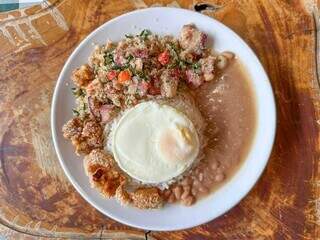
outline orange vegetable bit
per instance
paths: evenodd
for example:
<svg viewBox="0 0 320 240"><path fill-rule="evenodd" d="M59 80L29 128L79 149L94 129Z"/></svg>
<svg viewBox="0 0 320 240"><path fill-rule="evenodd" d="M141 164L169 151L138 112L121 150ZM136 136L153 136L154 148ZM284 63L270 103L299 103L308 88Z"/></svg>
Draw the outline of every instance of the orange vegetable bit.
<svg viewBox="0 0 320 240"><path fill-rule="evenodd" d="M131 80L131 74L130 70L125 70L121 71L118 75L118 82L122 84L130 80Z"/></svg>
<svg viewBox="0 0 320 240"><path fill-rule="evenodd" d="M170 55L168 51L168 50L163 51L165 52L160 53L158 57L158 61L163 65L165 65L169 63L170 59Z"/></svg>

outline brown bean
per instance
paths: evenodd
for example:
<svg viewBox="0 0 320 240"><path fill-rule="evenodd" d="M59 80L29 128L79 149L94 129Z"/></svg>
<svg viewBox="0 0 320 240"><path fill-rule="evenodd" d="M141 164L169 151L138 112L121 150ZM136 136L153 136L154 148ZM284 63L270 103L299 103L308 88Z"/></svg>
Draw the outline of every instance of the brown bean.
<svg viewBox="0 0 320 240"><path fill-rule="evenodd" d="M181 196L181 200L184 199L186 199L190 194L191 189L189 185L188 188L184 188L184 191L182 195Z"/></svg>
<svg viewBox="0 0 320 240"><path fill-rule="evenodd" d="M210 163L210 167L212 170L216 170L218 168L219 164L217 161L213 161Z"/></svg>
<svg viewBox="0 0 320 240"><path fill-rule="evenodd" d="M181 185L186 186L191 184L191 179L187 177L185 178L181 181Z"/></svg>
<svg viewBox="0 0 320 240"><path fill-rule="evenodd" d="M196 180L194 180L193 185L195 188L199 188L201 185L200 181Z"/></svg>
<svg viewBox="0 0 320 240"><path fill-rule="evenodd" d="M228 58L222 55L218 55L217 58L217 60L216 64L217 68L221 70L227 67L228 63Z"/></svg>
<svg viewBox="0 0 320 240"><path fill-rule="evenodd" d="M169 197L167 201L169 203L174 203L176 200L175 195L172 193Z"/></svg>
<svg viewBox="0 0 320 240"><path fill-rule="evenodd" d="M209 189L208 188L204 186L200 186L198 190L200 191L198 192L202 192L200 193L205 194L209 192Z"/></svg>
<svg viewBox="0 0 320 240"><path fill-rule="evenodd" d="M226 52L222 52L222 55L229 59L230 60L234 58L235 56L235 54L234 53L229 51L224 51Z"/></svg>
<svg viewBox="0 0 320 240"><path fill-rule="evenodd" d="M217 182L220 182L224 180L224 174L222 173L218 173L215 177L215 179L213 179Z"/></svg>
<svg viewBox="0 0 320 240"><path fill-rule="evenodd" d="M183 186L184 193L186 191L190 191L191 190L191 186L189 185L185 186Z"/></svg>
<svg viewBox="0 0 320 240"><path fill-rule="evenodd" d="M192 205L195 201L195 197L191 195L186 198L181 200L181 203L187 206L188 206Z"/></svg>
<svg viewBox="0 0 320 240"><path fill-rule="evenodd" d="M173 190L173 192L177 200L179 200L181 198L182 192L183 190L181 186L176 186Z"/></svg>
<svg viewBox="0 0 320 240"><path fill-rule="evenodd" d="M196 171L196 175L197 175L201 174L202 170L203 169L198 168Z"/></svg>
<svg viewBox="0 0 320 240"><path fill-rule="evenodd" d="M212 186L212 182L214 181L215 176L213 175L208 176L210 177L205 178L204 182L203 183L205 186L210 188Z"/></svg>
<svg viewBox="0 0 320 240"><path fill-rule="evenodd" d="M202 182L204 178L204 174L202 173L200 173L198 177L198 179L201 183Z"/></svg>
<svg viewBox="0 0 320 240"><path fill-rule="evenodd" d="M223 169L220 167L216 170L216 174L218 174L223 173Z"/></svg>
<svg viewBox="0 0 320 240"><path fill-rule="evenodd" d="M193 187L191 191L192 195L195 196L197 195L198 191L198 189L194 187Z"/></svg>

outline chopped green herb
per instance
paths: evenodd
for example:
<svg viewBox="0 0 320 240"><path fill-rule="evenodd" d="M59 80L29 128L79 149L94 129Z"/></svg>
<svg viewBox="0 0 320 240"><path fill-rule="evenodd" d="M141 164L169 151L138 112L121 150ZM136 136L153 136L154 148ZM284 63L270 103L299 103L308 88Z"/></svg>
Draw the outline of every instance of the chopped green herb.
<svg viewBox="0 0 320 240"><path fill-rule="evenodd" d="M113 54L111 52L107 52L104 57L105 61L105 65L108 65L113 63L114 62L113 58Z"/></svg>
<svg viewBox="0 0 320 240"><path fill-rule="evenodd" d="M171 63L168 65L169 70L170 69L177 67L179 64L179 62L177 61L175 61Z"/></svg>
<svg viewBox="0 0 320 240"><path fill-rule="evenodd" d="M192 67L195 71L196 70L200 68L201 66L202 65L198 62L194 64L193 63Z"/></svg>
<svg viewBox="0 0 320 240"><path fill-rule="evenodd" d="M131 55L130 54L127 58L128 63L129 62L133 59L135 58Z"/></svg>
<svg viewBox="0 0 320 240"><path fill-rule="evenodd" d="M178 66L179 64L179 66L181 69L185 69L187 67L187 63L185 61L181 60L180 60Z"/></svg>
<svg viewBox="0 0 320 240"><path fill-rule="evenodd" d="M126 66L114 65L112 65L111 68L113 70L122 70L126 68Z"/></svg>
<svg viewBox="0 0 320 240"><path fill-rule="evenodd" d="M174 43L170 42L169 44L172 49L176 52L178 52L178 48Z"/></svg>
<svg viewBox="0 0 320 240"><path fill-rule="evenodd" d="M79 116L80 115L79 111L75 110L77 109L72 109L73 115L75 116Z"/></svg>
<svg viewBox="0 0 320 240"><path fill-rule="evenodd" d="M131 34L125 34L126 39L127 38L131 38L130 39L135 37Z"/></svg>
<svg viewBox="0 0 320 240"><path fill-rule="evenodd" d="M71 88L73 95L77 97L85 96L85 91L83 89L74 87L72 88Z"/></svg>
<svg viewBox="0 0 320 240"><path fill-rule="evenodd" d="M148 36L152 34L150 30L146 29L144 29L140 34L139 36L143 39L146 40Z"/></svg>

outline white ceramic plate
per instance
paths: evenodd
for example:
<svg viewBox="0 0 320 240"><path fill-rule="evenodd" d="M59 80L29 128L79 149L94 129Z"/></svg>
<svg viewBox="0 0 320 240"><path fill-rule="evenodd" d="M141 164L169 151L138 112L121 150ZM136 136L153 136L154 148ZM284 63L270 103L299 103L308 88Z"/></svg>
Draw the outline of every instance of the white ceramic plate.
<svg viewBox="0 0 320 240"><path fill-rule="evenodd" d="M241 38L228 28L216 20L201 14L187 10L172 8L149 8L128 13L107 22L94 31L85 39L79 45L68 59L59 77L54 93L52 105L51 119L53 140L61 165L70 181L80 194L93 206L104 214L120 222L134 227L151 230L175 230L189 228L207 222L220 216L238 203L250 190L258 179L266 165L272 148L275 132L275 105L272 90L267 76L261 64L253 52ZM61 131L63 124L72 117L72 109L74 105L74 99L70 90L72 83L70 77L73 70L86 62L93 49L93 43L104 44L108 38L113 41L117 41L129 33L138 33L144 29L149 29L156 34L171 34L177 36L182 26L189 23L195 23L199 29L209 34L210 38L214 40L214 49L220 51L228 50L234 52L243 63L250 77L256 96L257 116L257 129L253 144L247 158L241 168L231 180L220 189L191 207L186 207L179 205L169 205L159 210L141 210L131 207L123 207L115 200L108 200L102 197L96 190L91 188L87 176L85 175L81 158L75 155L74 150L70 143L63 138Z"/></svg>

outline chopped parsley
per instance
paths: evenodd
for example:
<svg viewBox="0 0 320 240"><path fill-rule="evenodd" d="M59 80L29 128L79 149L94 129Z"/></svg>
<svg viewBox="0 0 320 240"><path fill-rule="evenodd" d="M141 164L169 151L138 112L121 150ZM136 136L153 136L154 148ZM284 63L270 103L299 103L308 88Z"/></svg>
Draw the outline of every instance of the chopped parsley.
<svg viewBox="0 0 320 240"><path fill-rule="evenodd" d="M107 52L104 57L105 61L105 65L108 65L114 63L114 61L113 57L114 57L112 52Z"/></svg>
<svg viewBox="0 0 320 240"><path fill-rule="evenodd" d="M150 30L146 29L142 30L142 32L138 35L144 40L145 40L149 37L148 36L152 34Z"/></svg>
<svg viewBox="0 0 320 240"><path fill-rule="evenodd" d="M135 58L130 54L127 58L128 63L129 62Z"/></svg>
<svg viewBox="0 0 320 240"><path fill-rule="evenodd" d="M201 65L198 61L196 64L195 62L192 66L193 70L197 70L200 69Z"/></svg>
<svg viewBox="0 0 320 240"><path fill-rule="evenodd" d="M127 38L130 38L131 39L135 37L131 34L125 34L126 39Z"/></svg>
<svg viewBox="0 0 320 240"><path fill-rule="evenodd" d="M72 109L73 115L78 117L80 115L79 111L75 110L77 109Z"/></svg>
<svg viewBox="0 0 320 240"><path fill-rule="evenodd" d="M84 90L80 88L75 87L71 88L73 95L77 97L85 96L85 90Z"/></svg>

